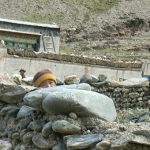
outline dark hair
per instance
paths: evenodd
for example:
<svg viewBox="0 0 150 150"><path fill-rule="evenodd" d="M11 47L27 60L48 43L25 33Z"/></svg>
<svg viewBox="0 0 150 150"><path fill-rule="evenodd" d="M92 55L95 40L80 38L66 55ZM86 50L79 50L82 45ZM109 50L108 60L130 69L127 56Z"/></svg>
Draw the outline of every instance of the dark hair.
<svg viewBox="0 0 150 150"><path fill-rule="evenodd" d="M24 69L20 69L19 72L26 72L26 70Z"/></svg>

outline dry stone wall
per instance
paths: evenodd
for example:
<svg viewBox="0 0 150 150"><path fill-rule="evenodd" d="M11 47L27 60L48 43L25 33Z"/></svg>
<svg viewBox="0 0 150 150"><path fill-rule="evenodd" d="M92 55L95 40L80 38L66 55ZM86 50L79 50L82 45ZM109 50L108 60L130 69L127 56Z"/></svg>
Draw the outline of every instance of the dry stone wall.
<svg viewBox="0 0 150 150"><path fill-rule="evenodd" d="M129 123L125 124L120 124L116 122L112 122L104 121L99 118L89 117L80 117L73 112L67 115L51 115L41 110L30 107L25 105L22 101L18 103L14 104L7 102L2 102L0 98L0 148L10 150L40 150L44 149L51 150L75 150L79 149L90 150L142 150L140 149L149 150L150 148L150 141L149 143L150 131L149 122L144 124Z"/></svg>
<svg viewBox="0 0 150 150"><path fill-rule="evenodd" d="M99 88L95 88L95 92L96 91L103 94L108 96L108 97L112 98L115 104L117 110L127 109L131 108L134 109L139 108L139 109L149 108L150 93L150 89L149 86L131 86L133 87L125 86L127 87L122 86L114 85L107 83L103 85L102 84Z"/></svg>
<svg viewBox="0 0 150 150"><path fill-rule="evenodd" d="M40 109L29 106L23 101L22 95L32 91L33 87L22 86L23 87L14 84L12 89L12 85L8 84L1 83L0 86L1 87L0 94L1 95L0 100L0 149L4 150L40 150L44 149L51 150L77 150L77 149L94 150L142 150L140 149L149 150L150 148L150 144L149 140L150 136L150 131L149 122L141 123L132 123L120 124L116 122L111 122L102 120L96 117L80 117L77 113L71 112L65 115L60 114L58 115L50 114ZM125 93L126 97L130 99L134 99L143 98L138 100L141 101L143 100L148 101L149 87L145 86L127 88L118 86L111 86L107 83L102 85L98 88L94 88L93 90L97 90L97 92L103 93L110 96L114 98L114 103L119 98L123 97L123 93ZM119 102L115 104L118 109L119 106ZM5 99L9 97L9 101ZM19 88L20 87L20 90L16 90Z"/></svg>

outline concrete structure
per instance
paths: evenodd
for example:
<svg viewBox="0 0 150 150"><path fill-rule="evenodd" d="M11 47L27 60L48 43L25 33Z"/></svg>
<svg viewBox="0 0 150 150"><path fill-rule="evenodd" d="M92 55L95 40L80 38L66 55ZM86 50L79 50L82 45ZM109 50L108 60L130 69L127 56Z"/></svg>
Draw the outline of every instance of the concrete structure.
<svg viewBox="0 0 150 150"><path fill-rule="evenodd" d="M119 78L123 78L126 79L136 77L141 77L141 70L125 69L127 70L123 69L112 68L95 65L91 65L75 64L64 62L55 61L42 59L38 58L26 58L14 56L7 55L6 50L7 49L1 48L0 50L4 52L5 53L0 53L0 73L7 73L11 75L19 72L20 68L23 68L27 70L27 76L33 76L36 72L41 70L42 69L49 68L56 73L57 77L62 80L64 80L65 76L71 75L74 74L80 77L84 74L85 68L85 66L88 67L90 73L96 76L100 75L98 74L103 74L107 76L109 80L110 79L119 80Z"/></svg>
<svg viewBox="0 0 150 150"><path fill-rule="evenodd" d="M28 22L11 20L5 19L0 19L0 40L3 40L8 47L28 49L36 51L47 51L57 53L59 52L60 29L57 25L53 24L54 25L45 24L41 24Z"/></svg>

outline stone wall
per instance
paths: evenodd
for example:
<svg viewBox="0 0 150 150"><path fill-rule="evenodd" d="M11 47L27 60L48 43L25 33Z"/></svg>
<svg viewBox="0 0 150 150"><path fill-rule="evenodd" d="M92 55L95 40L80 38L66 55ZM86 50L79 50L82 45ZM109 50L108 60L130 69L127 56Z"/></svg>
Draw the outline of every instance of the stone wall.
<svg viewBox="0 0 150 150"><path fill-rule="evenodd" d="M102 120L96 117L79 117L75 112L71 112L66 115L58 114L60 115L49 114L43 110L36 108L28 106L23 99L24 95L30 91L31 91L35 88L31 87L14 85L14 83L5 84L1 80L0 89L0 149L5 150L40 150L44 149L51 150L73 150L77 149L94 150L142 150L140 149L149 150L150 148L149 136L150 137L149 130L150 132L149 122L141 123L141 122L137 124L135 123L130 124L129 122L125 124L121 124L116 121L114 122L110 122ZM125 87L110 85L108 82L95 89L95 91L106 94L113 98L117 108L130 108L126 106L127 102L124 100L127 99L132 102L131 104L138 104L137 107L143 100L143 108L148 101L149 87L145 86L135 87ZM125 102L125 104L120 102L121 100Z"/></svg>
<svg viewBox="0 0 150 150"><path fill-rule="evenodd" d="M132 108L132 109L141 108L149 108L149 104L150 96L150 90L149 86L131 86L133 87L127 86L123 86L113 85L109 83L105 83L107 84L102 85L98 88L95 89L95 91L96 91L103 94L107 95L107 96L112 98L115 104L117 110L127 109Z"/></svg>
<svg viewBox="0 0 150 150"><path fill-rule="evenodd" d="M80 117L76 114L72 112L67 115L51 115L39 109L34 108L28 106L23 102L22 97L29 90L20 89L16 90L16 86L0 85L5 89L0 92L5 93L6 99L4 99L1 95L0 100L0 149L4 150L40 150L44 149L51 150L73 150L77 149L94 150L142 150L140 149L148 150L150 149L149 134L150 129L149 122L147 124L137 123L139 124L134 123L120 124L116 122L110 122L104 121L99 118L87 117ZM116 92L118 93L122 93L123 88L111 87L111 88L107 86L99 88L100 91L105 90L106 94L110 93L110 95ZM126 88L127 94L134 96L139 94L143 92L145 94L148 89L146 87L144 91L142 87L135 89L131 87L131 91ZM11 86L12 95L11 93L9 90ZM15 90L17 95L14 94L13 90ZM129 93L134 93L133 95Z"/></svg>

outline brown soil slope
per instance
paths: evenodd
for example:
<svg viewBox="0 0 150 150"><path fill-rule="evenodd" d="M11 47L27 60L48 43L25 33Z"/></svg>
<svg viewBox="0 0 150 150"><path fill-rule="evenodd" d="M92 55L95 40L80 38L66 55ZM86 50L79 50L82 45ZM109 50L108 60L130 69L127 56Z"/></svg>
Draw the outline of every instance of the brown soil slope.
<svg viewBox="0 0 150 150"><path fill-rule="evenodd" d="M20 1L16 0L0 0L0 17L4 18L22 20L37 22L47 23L51 23L56 22L61 28L61 33L62 45L67 44L67 46L71 47L75 49L82 49L80 50L89 49L103 49L107 48L120 49L150 49L150 42L149 44L150 36L150 10L149 12L150 0L122 0L114 5L109 9L102 12L100 11L89 11L90 9L84 5L79 5L79 1L75 0L71 1L67 0L35 0L37 1L29 0L24 0ZM92 9L95 10L94 5ZM90 3L91 1L87 1Z"/></svg>

